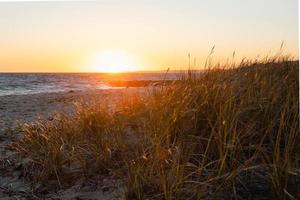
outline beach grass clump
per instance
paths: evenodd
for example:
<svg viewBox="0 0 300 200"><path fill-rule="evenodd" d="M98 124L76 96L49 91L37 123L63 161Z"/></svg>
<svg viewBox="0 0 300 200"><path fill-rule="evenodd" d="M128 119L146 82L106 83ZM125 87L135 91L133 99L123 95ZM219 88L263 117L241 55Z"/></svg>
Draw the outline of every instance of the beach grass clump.
<svg viewBox="0 0 300 200"><path fill-rule="evenodd" d="M199 72L191 71L181 76L180 81L152 88L149 95L143 95L120 102L113 109L96 102L92 105L83 103L78 106L76 114L71 116L61 114L51 121L45 121L23 126L23 138L14 145L23 157L30 158L32 176L41 180L56 179L60 187L64 187L64 183L82 176L97 174L113 175L123 180L126 188L125 199L231 199L296 199L300 197L300 181L299 94L299 62L278 58L256 63L243 61L238 67L219 66Z"/></svg>
<svg viewBox="0 0 300 200"><path fill-rule="evenodd" d="M123 142L119 141L123 130L122 124L116 115L109 111L107 107L92 105L87 105L83 103L76 105L77 113L72 117L67 115L61 114L56 115L51 121L46 120L35 122L31 124L24 124L21 129L23 136L22 140L15 144L15 148L23 155L31 160L30 164L27 168L31 169L33 179L43 181L53 178L57 180L61 188L64 181L68 182L79 176L87 176L92 174L96 171L102 174L109 174L113 169L117 169L121 158L120 152L124 152L126 148Z"/></svg>

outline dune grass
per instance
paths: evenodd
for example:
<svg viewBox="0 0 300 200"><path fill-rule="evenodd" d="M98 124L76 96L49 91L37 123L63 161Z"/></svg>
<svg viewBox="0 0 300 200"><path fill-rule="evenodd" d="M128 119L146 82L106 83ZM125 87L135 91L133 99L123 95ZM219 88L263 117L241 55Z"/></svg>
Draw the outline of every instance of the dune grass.
<svg viewBox="0 0 300 200"><path fill-rule="evenodd" d="M243 62L237 67L218 66L200 73L190 71L182 76L180 80L165 86L159 86L149 89L151 94L136 96L121 102L113 108L98 103L90 104L81 103L77 105L76 114L71 116L63 114L58 115L51 121L40 121L22 126L23 138L13 145L22 157L31 159L26 169L29 177L39 181L56 180L59 188L66 188L77 178L98 174L117 177L123 181L125 186L124 199L293 199L300 199L300 150L299 127L299 63L279 58L257 63Z"/></svg>

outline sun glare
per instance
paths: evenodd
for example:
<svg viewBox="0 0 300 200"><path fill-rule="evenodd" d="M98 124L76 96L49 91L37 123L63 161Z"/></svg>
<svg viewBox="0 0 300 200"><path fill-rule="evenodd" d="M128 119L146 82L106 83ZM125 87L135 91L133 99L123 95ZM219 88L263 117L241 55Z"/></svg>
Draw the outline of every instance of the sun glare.
<svg viewBox="0 0 300 200"><path fill-rule="evenodd" d="M98 53L93 56L90 63L91 63L89 68L93 71L97 72L112 73L117 73L133 71L138 70L136 66L136 58L132 55L126 52L120 51L114 51L111 50L99 53Z"/></svg>

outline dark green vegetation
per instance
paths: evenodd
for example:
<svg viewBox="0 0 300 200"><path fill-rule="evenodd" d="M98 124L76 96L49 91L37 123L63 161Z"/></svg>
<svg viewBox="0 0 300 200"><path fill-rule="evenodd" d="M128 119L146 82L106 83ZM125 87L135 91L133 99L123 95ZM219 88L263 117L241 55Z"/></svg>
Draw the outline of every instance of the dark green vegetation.
<svg viewBox="0 0 300 200"><path fill-rule="evenodd" d="M123 180L126 187L124 197L128 199L276 199L299 199L300 187L299 95L298 62L275 59L260 63L242 63L236 68L217 67L200 74L189 72L183 76L181 80L165 86L159 86L151 90L151 95L135 96L113 107L96 103L92 105L79 104L75 116L59 115L52 121L42 121L22 126L23 138L13 146L23 157L31 159L26 173L29 178L44 182L57 179L57 187L66 188L79 177L98 175L113 176Z"/></svg>

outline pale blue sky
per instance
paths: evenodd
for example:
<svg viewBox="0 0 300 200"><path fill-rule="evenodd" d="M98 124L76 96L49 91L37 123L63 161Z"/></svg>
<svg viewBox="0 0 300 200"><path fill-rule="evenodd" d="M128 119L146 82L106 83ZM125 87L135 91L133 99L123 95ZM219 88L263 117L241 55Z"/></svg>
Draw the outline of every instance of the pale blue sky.
<svg viewBox="0 0 300 200"><path fill-rule="evenodd" d="M147 70L155 70L170 67L174 69L180 69L186 66L188 52L197 59L200 66L214 44L216 46L215 59L223 60L231 56L234 50L238 58L245 56L251 58L276 52L279 48L282 40L285 40L285 52L298 56L298 7L297 0L204 0L183 0L179 1L171 0L105 0L99 1L40 2L0 2L0 71L91 71L86 64L90 55L110 49L116 49L129 52L137 57L136 64Z"/></svg>

